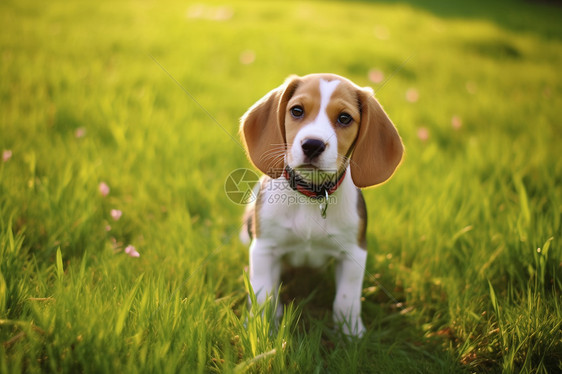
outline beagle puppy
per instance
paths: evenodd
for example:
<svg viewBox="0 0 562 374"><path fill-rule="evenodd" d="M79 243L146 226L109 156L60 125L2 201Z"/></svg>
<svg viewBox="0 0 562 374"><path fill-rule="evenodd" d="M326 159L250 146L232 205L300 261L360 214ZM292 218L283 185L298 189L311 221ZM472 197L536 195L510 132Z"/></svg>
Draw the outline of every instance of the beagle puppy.
<svg viewBox="0 0 562 374"><path fill-rule="evenodd" d="M403 153L403 144L395 127L373 95L372 88L362 88L343 77L331 74L313 74L302 77L290 76L281 87L274 89L253 105L242 117L240 130L250 161L266 175L260 179L255 201L246 208L245 223L241 238L251 239L249 254L249 272L250 282L259 303L265 302L268 296L275 296L279 286L282 263L298 266L322 267L331 257L336 259L336 293L333 305L333 318L346 335L360 337L366 332L361 317L361 293L367 254L366 231L367 217L365 203L360 188L377 185L389 179L400 163Z"/></svg>

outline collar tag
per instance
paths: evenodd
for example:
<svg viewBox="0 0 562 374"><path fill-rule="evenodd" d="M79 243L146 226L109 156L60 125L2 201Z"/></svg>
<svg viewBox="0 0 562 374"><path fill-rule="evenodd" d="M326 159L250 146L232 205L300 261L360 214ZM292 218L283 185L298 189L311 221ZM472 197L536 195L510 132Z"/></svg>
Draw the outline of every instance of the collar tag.
<svg viewBox="0 0 562 374"><path fill-rule="evenodd" d="M327 211L329 195L327 190L325 190L325 196L319 196L319 199L321 199L321 201L319 204L319 208L323 219L326 219L326 211Z"/></svg>

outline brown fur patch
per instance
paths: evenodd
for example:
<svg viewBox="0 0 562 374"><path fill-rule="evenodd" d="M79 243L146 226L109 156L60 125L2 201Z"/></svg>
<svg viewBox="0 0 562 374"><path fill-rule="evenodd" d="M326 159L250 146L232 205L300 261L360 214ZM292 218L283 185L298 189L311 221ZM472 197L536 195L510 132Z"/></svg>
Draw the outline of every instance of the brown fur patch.
<svg viewBox="0 0 562 374"><path fill-rule="evenodd" d="M284 118L286 102L293 93L299 82L298 77L289 77L283 85L271 91L251 107L244 115L241 120L240 132L250 159L256 167L264 173L274 178L279 177L283 170L283 157L285 150L285 142Z"/></svg>
<svg viewBox="0 0 562 374"><path fill-rule="evenodd" d="M358 243L361 248L367 249L366 231L367 225L367 215L366 204L361 190L357 189L358 196L357 201L357 209L360 220L359 224L358 237Z"/></svg>
<svg viewBox="0 0 562 374"><path fill-rule="evenodd" d="M242 221L243 221L243 226L242 230L246 231L250 239L253 239L255 236L254 231L255 223L254 225L255 213L255 205L252 205L251 208L246 209L244 213Z"/></svg>
<svg viewBox="0 0 562 374"><path fill-rule="evenodd" d="M263 203L263 198L264 194L263 192L269 182L270 178L266 176L260 180L260 189L256 198L252 211L252 227L253 231L251 237L255 238L259 237L260 233L260 221L258 217L259 212Z"/></svg>
<svg viewBox="0 0 562 374"><path fill-rule="evenodd" d="M371 93L366 91L359 91L359 98L361 105L362 116L355 149L351 158L351 174L355 185L362 188L376 185L385 181L390 177L398 166L402 158L404 148L400 137L396 129L391 121L386 114L381 106Z"/></svg>
<svg viewBox="0 0 562 374"><path fill-rule="evenodd" d="M360 113L360 109L358 105L356 89L352 87L344 81L337 86L330 100L327 110L328 117L331 121L337 135L338 141L338 154L340 158L339 162L344 162L346 157L354 143L359 130L359 125L361 118ZM345 126L340 125L337 120L341 113L346 113L352 116L353 120L349 125Z"/></svg>

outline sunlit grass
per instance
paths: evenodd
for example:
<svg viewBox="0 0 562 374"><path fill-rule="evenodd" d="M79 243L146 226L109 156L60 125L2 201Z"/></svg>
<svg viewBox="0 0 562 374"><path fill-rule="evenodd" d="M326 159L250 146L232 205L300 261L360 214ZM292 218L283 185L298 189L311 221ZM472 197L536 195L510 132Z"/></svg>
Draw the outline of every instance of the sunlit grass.
<svg viewBox="0 0 562 374"><path fill-rule="evenodd" d="M0 4L0 153L0 372L407 372L554 372L562 370L562 244L562 167L560 109L562 105L562 40L561 11L557 6L525 2L463 3L402 1L392 2L244 2L197 4L172 1L164 2L49 2L5 1ZM237 136L238 119L251 104L290 75L332 71L373 89L399 130L407 149L404 161L391 182L365 192L369 214L369 256L364 287L363 318L369 331L362 341L347 341L339 336L330 318L334 284L331 272L285 279L280 298L288 302L283 320L275 324L269 310L247 310L247 250L238 240L243 208L232 203L224 192L224 181L232 170L250 166Z"/></svg>

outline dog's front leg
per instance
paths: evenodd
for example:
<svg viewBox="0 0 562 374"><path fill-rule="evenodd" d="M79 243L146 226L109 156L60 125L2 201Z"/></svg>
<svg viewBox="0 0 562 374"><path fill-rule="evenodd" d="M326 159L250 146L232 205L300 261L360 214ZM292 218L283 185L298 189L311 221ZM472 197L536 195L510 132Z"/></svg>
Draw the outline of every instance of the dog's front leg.
<svg viewBox="0 0 562 374"><path fill-rule="evenodd" d="M249 253L250 261L250 283L256 296L257 304L262 304L267 300L268 296L272 295L272 302L276 301L277 291L279 286L281 265L279 256L275 254L275 249L256 237L251 244ZM279 318L283 308L279 304L276 313Z"/></svg>
<svg viewBox="0 0 562 374"><path fill-rule="evenodd" d="M342 259L338 262L336 270L336 294L333 306L333 317L335 322L341 326L344 334L352 336L361 337L366 331L361 318L361 294L367 254L366 250L355 246L349 251L345 253Z"/></svg>

